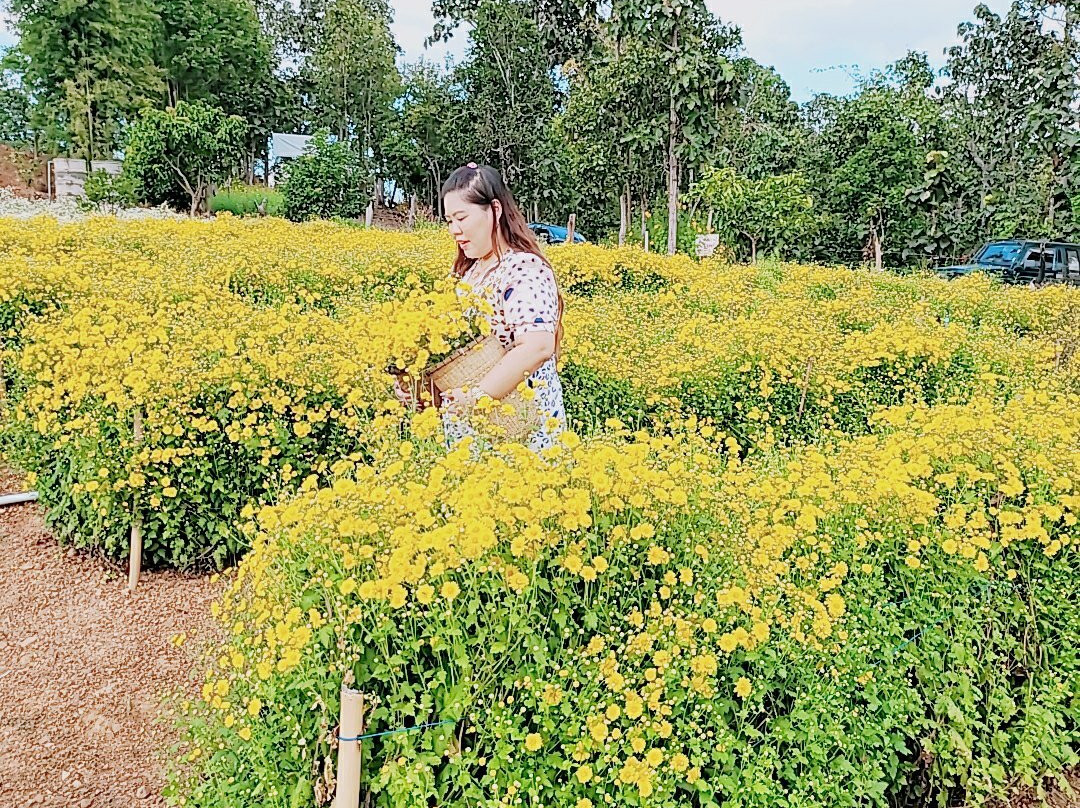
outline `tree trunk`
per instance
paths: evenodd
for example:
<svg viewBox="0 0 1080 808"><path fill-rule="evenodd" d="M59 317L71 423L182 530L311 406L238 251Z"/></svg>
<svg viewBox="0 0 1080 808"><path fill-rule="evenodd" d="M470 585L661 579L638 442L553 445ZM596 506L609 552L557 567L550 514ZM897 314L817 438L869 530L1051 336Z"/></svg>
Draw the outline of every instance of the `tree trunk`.
<svg viewBox="0 0 1080 808"><path fill-rule="evenodd" d="M676 152L677 116L676 111L674 89L670 92L669 101L668 165L668 228L667 251L668 255L674 255L677 249L678 211L678 165ZM677 48L677 35L675 41Z"/></svg>
<svg viewBox="0 0 1080 808"><path fill-rule="evenodd" d="M408 226L411 231L414 228L416 219L417 209L417 196L414 192L411 196L409 213L408 218Z"/></svg>
<svg viewBox="0 0 1080 808"><path fill-rule="evenodd" d="M751 264L756 264L757 259L756 256L756 247L757 239L754 237L750 237L751 249Z"/></svg>
<svg viewBox="0 0 1080 808"><path fill-rule="evenodd" d="M628 193L624 191L620 196L620 225L618 239L618 244L620 247L625 245L626 237L628 226Z"/></svg>
<svg viewBox="0 0 1080 808"><path fill-rule="evenodd" d="M648 250L648 233L646 211L646 203L644 195L641 200L641 213L640 217L642 242L646 250Z"/></svg>
<svg viewBox="0 0 1080 808"><path fill-rule="evenodd" d="M875 266L876 271L883 271L883 249L882 238L876 225L871 227L871 246L873 251Z"/></svg>

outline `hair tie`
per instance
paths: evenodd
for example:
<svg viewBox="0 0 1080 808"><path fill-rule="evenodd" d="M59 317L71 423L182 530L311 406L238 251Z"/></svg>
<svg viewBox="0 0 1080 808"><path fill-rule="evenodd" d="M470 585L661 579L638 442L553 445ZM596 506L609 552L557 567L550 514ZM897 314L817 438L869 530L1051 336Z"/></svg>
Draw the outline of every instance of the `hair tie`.
<svg viewBox="0 0 1080 808"><path fill-rule="evenodd" d="M474 162L469 162L466 167L470 168L471 169L477 169L478 167L476 163Z"/></svg>

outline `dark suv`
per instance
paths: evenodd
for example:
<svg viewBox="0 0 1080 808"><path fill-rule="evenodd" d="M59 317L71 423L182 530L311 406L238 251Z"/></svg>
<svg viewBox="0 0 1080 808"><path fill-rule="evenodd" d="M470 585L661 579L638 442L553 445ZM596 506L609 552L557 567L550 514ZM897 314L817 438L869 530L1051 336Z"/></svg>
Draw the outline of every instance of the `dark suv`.
<svg viewBox="0 0 1080 808"><path fill-rule="evenodd" d="M1046 283L1064 283L1080 286L1080 245L1060 242L1028 240L993 241L983 246L967 264L941 268L937 274L950 279L976 272L982 272L999 277L1007 283L1039 286Z"/></svg>

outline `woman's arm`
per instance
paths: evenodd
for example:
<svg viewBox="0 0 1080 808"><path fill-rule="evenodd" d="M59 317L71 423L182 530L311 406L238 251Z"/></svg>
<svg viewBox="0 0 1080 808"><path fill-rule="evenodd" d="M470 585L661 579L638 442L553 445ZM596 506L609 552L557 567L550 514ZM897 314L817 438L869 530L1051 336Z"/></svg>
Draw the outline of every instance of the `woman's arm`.
<svg viewBox="0 0 1080 808"><path fill-rule="evenodd" d="M515 344L481 380L478 385L480 394L485 394L497 399L501 399L515 390L516 386L537 370L553 355L555 348L555 333L543 331L531 331L522 334Z"/></svg>

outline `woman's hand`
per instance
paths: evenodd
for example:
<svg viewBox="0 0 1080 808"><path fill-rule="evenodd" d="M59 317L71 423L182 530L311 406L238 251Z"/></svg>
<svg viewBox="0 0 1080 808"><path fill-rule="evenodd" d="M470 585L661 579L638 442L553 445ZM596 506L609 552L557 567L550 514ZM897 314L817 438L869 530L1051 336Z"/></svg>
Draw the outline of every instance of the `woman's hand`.
<svg viewBox="0 0 1080 808"><path fill-rule="evenodd" d="M400 403L408 409L413 409L419 412L424 407L423 402L419 402L415 400L411 389L411 385L407 387L403 383L403 377L399 375L395 377L393 391L396 398Z"/></svg>
<svg viewBox="0 0 1080 808"><path fill-rule="evenodd" d="M443 410L452 416L464 417L468 415L478 400L485 393L477 386L473 386L467 391L457 388L442 393L441 397Z"/></svg>

